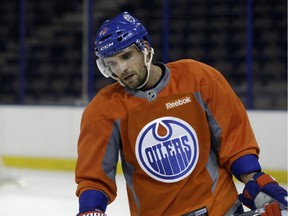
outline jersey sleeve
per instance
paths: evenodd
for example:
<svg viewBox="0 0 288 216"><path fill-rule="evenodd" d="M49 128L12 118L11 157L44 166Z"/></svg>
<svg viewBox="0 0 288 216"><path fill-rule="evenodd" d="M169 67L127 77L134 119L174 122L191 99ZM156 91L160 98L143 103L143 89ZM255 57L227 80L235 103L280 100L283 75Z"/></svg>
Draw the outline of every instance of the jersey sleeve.
<svg viewBox="0 0 288 216"><path fill-rule="evenodd" d="M227 81L220 72L204 64L202 66L204 71L211 76L207 81L202 82L200 87L202 96L206 107L206 113L209 123L211 133L212 145L218 153L219 164L229 170L234 161L243 156L248 155L255 155L258 159L259 148L257 143L244 106Z"/></svg>
<svg viewBox="0 0 288 216"><path fill-rule="evenodd" d="M75 180L78 185L76 193L79 197L85 190L100 190L106 194L109 198L109 203L115 199L117 190L115 180L116 170L119 154L119 145L120 141L117 122L112 120L111 118L105 118L101 116L101 112L105 111L105 107L101 107L99 101L91 102L84 112L82 118L79 138L78 143L78 155L75 172Z"/></svg>

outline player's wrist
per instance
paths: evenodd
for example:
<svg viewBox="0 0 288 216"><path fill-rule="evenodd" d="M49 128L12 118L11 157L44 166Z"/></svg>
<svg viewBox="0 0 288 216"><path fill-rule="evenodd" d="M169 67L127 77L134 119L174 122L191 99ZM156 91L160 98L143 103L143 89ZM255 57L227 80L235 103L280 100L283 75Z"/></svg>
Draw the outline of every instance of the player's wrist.
<svg viewBox="0 0 288 216"><path fill-rule="evenodd" d="M256 155L248 154L250 155L245 155L239 158L235 161L233 163L230 168L231 173L235 176L238 180L243 181L242 179L243 175L245 177L245 181L248 181L245 176L245 175L250 176L250 174L254 174L260 172L261 172L261 167L259 163L258 159Z"/></svg>
<svg viewBox="0 0 288 216"><path fill-rule="evenodd" d="M250 181L253 181L254 180L253 176L257 174L259 172L253 172L251 173L240 175L240 178L243 183L246 184Z"/></svg>
<svg viewBox="0 0 288 216"><path fill-rule="evenodd" d="M108 196L103 192L99 190L86 190L80 195L79 200L79 212L82 213L90 211L94 211L95 209L100 210L103 212L105 212L108 202Z"/></svg>

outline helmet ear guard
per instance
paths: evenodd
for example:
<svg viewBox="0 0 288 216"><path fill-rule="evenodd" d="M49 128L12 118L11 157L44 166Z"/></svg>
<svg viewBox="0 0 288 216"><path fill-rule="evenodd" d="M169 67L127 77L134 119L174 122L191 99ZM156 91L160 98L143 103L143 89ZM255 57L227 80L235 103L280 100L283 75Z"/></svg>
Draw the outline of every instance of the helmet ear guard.
<svg viewBox="0 0 288 216"><path fill-rule="evenodd" d="M144 39L138 40L140 39L136 40L135 44L137 49L140 51L144 50L145 48L145 46Z"/></svg>

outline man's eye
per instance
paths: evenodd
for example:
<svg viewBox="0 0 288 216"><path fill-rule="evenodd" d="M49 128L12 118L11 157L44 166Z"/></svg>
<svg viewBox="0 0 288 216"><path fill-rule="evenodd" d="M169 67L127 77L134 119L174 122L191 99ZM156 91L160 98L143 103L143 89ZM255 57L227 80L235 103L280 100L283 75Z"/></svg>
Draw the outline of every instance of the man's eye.
<svg viewBox="0 0 288 216"><path fill-rule="evenodd" d="M129 59L131 55L127 53L128 54L124 54L122 57L123 60L125 60Z"/></svg>

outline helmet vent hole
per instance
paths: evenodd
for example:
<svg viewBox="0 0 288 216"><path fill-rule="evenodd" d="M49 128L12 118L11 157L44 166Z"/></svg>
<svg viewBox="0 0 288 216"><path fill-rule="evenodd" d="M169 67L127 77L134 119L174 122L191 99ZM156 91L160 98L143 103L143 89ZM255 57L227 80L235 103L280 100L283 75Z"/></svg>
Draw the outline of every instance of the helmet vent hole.
<svg viewBox="0 0 288 216"><path fill-rule="evenodd" d="M122 35L117 38L117 42L118 40L119 42L123 40L128 34L129 33L126 33Z"/></svg>
<svg viewBox="0 0 288 216"><path fill-rule="evenodd" d="M100 41L104 41L108 38L111 37L111 34L108 35L100 39Z"/></svg>

